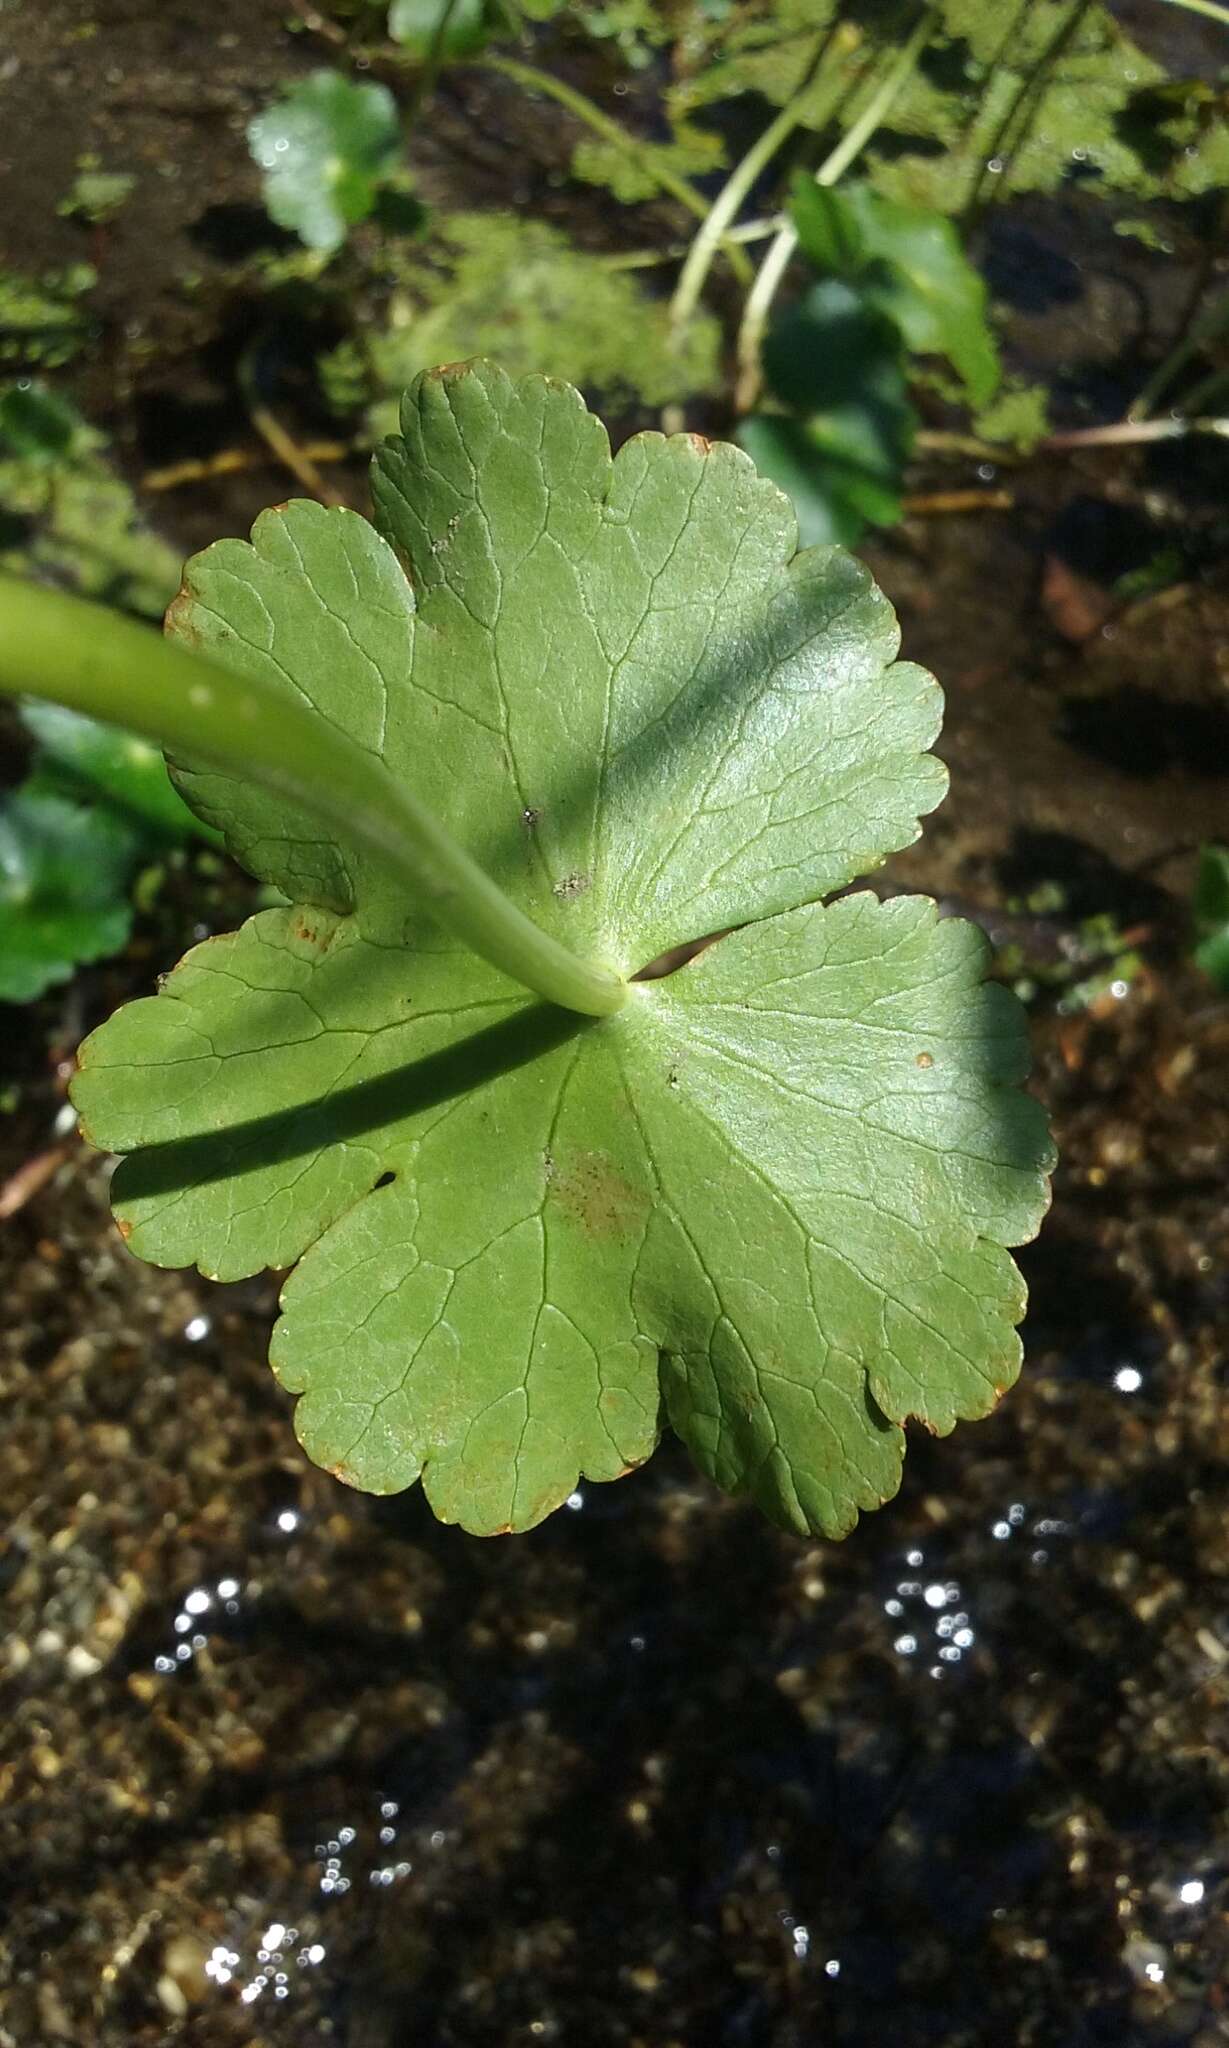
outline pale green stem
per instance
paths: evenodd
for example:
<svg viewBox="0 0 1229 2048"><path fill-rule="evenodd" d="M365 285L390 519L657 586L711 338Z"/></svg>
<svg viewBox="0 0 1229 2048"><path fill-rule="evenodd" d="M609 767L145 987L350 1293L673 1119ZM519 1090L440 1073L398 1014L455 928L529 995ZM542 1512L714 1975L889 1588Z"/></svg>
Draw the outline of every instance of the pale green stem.
<svg viewBox="0 0 1229 2048"><path fill-rule="evenodd" d="M1141 421L1146 419L1187 364L1198 354L1203 338L1196 330L1186 334L1155 369L1127 410L1126 418L1131 421Z"/></svg>
<svg viewBox="0 0 1229 2048"><path fill-rule="evenodd" d="M738 163L702 221L684 263L670 305L670 320L676 331L682 329L693 314L716 255L743 202L763 170L803 118L804 111L813 94L813 81L810 74L802 88L787 102Z"/></svg>
<svg viewBox="0 0 1229 2048"><path fill-rule="evenodd" d="M440 923L497 968L550 1002L592 1016L612 1015L625 1001L628 985L611 969L581 960L528 919L379 760L278 687L262 679L242 676L193 654L116 611L0 574L0 692L37 695L104 721L120 724L176 754L205 762L304 808L348 842L381 859Z"/></svg>
<svg viewBox="0 0 1229 2048"><path fill-rule="evenodd" d="M406 125L411 127L420 115L435 89L443 64L447 34L459 0L444 0L434 26L422 70L415 84L405 112Z"/></svg>
<svg viewBox="0 0 1229 2048"><path fill-rule="evenodd" d="M660 189L676 199L702 222L708 217L709 205L703 194L685 178L660 160L652 145L640 142L585 95L560 78L516 59L495 56L478 59L479 67L503 75L528 89L552 98L595 132L636 162ZM731 245L726 252L732 268L741 283L748 283L753 272L741 249Z"/></svg>
<svg viewBox="0 0 1229 2048"><path fill-rule="evenodd" d="M1175 5L1229 26L1229 7L1217 4L1217 0L1165 0L1165 4Z"/></svg>
<svg viewBox="0 0 1229 2048"><path fill-rule="evenodd" d="M659 267L685 257L689 244L675 244L656 249L635 250L613 254L600 259L605 267L616 271ZM724 240L726 244L745 244L767 239L778 232L784 217L778 214L735 226L728 230Z"/></svg>
<svg viewBox="0 0 1229 2048"><path fill-rule="evenodd" d="M1107 445L1128 445L1205 435L1229 440L1229 418L1212 416L1192 418L1182 417L1161 420L1123 421L1103 426L1066 431L1048 436L1036 445L1044 452Z"/></svg>
<svg viewBox="0 0 1229 2048"><path fill-rule="evenodd" d="M737 343L738 376L735 403L739 412L750 411L760 390L762 343L775 297L798 242L797 230L787 217L764 257L744 307ZM933 11L927 6L896 59L864 109L814 174L817 185L834 186L873 136L914 71L933 26Z"/></svg>

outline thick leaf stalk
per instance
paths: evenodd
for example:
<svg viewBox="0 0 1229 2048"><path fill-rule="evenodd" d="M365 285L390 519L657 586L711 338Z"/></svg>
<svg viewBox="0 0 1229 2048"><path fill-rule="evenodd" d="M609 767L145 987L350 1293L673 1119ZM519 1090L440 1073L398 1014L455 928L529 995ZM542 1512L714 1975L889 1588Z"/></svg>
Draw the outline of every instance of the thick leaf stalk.
<svg viewBox="0 0 1229 2048"><path fill-rule="evenodd" d="M587 1016L612 1015L626 999L627 984L616 972L578 957L529 919L378 759L277 688L256 678L238 676L104 607L9 576L0 576L0 690L12 695L30 694L131 730L178 755L199 760L303 806L349 842L382 858L443 927L461 938L489 963L547 1000Z"/></svg>

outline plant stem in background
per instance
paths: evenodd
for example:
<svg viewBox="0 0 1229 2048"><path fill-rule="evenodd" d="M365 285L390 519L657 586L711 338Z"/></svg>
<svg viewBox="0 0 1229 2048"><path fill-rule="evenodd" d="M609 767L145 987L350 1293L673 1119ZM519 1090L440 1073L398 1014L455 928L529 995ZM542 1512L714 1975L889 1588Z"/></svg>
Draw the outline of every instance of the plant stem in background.
<svg viewBox="0 0 1229 2048"><path fill-rule="evenodd" d="M1176 325L1175 337L1168 351L1126 411L1127 420L1146 419L1171 384L1207 340L1222 336L1229 327L1229 295L1221 294L1209 306L1206 302L1210 284L1215 276L1229 222L1229 197L1220 200L1214 232L1208 236ZM1193 393L1187 396L1185 409L1196 413L1202 408ZM1206 379L1198 387L1202 393Z"/></svg>
<svg viewBox="0 0 1229 2048"><path fill-rule="evenodd" d="M1217 0L1164 0L1164 4L1174 5L1229 26L1229 7L1219 4Z"/></svg>
<svg viewBox="0 0 1229 2048"><path fill-rule="evenodd" d="M689 244L673 244L661 248L637 250L614 254L600 258L605 267L612 270L639 269L658 267L685 258ZM745 244L766 239L777 233L783 222L784 216L777 214L739 225L728 230L724 239L725 244Z"/></svg>
<svg viewBox="0 0 1229 2048"><path fill-rule="evenodd" d="M432 95L443 65L447 32L459 0L445 0L433 29L424 63L410 95L405 111L406 126L411 127Z"/></svg>
<svg viewBox="0 0 1229 2048"><path fill-rule="evenodd" d="M552 98L607 141L622 149L657 185L703 222L709 214L709 202L687 179L660 161L651 145L640 142L578 89L549 73L515 59L493 56L477 60L480 68L500 74L530 90ZM743 250L732 245L726 252L733 271L741 283L748 283L753 272Z"/></svg>
<svg viewBox="0 0 1229 2048"><path fill-rule="evenodd" d="M759 175L802 119L805 108L813 92L815 70L828 40L825 36L818 45L802 86L784 106L732 171L723 188L706 212L683 265L670 305L670 317L675 330L681 329L693 314L722 240Z"/></svg>
<svg viewBox="0 0 1229 2048"><path fill-rule="evenodd" d="M252 426L274 456L314 498L326 506L336 506L345 502L326 482L309 452L298 444L278 420L261 395L259 384L259 356L264 337L259 333L243 352L237 368L237 381Z"/></svg>
<svg viewBox="0 0 1229 2048"><path fill-rule="evenodd" d="M626 1000L627 984L613 970L581 960L528 919L380 761L280 689L213 664L108 608L0 574L0 690L12 695L32 694L127 728L182 756L202 761L304 807L347 841L378 857L404 880L408 893L492 965L549 1001L589 1016L610 1015Z"/></svg>
<svg viewBox="0 0 1229 2048"><path fill-rule="evenodd" d="M734 401L739 412L749 411L757 400L762 379L761 360L762 342L777 291L797 245L798 236L791 220L785 219L766 254L744 306L737 344L738 376ZM834 186L870 140L915 69L930 34L935 16L928 5L892 65L862 112L814 174L820 186Z"/></svg>
<svg viewBox="0 0 1229 2048"><path fill-rule="evenodd" d="M1039 451L1054 451L1102 445L1120 446L1199 435L1229 439L1229 417L1182 418L1137 421L1127 420L1106 425L1064 431L1048 436L1036 445Z"/></svg>

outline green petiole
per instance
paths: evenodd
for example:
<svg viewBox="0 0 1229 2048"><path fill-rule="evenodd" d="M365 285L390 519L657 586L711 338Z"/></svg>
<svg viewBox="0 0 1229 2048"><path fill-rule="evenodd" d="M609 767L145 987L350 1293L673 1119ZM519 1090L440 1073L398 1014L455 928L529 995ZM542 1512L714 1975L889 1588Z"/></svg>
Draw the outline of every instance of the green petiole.
<svg viewBox="0 0 1229 2048"><path fill-rule="evenodd" d="M275 687L204 660L147 628L105 607L0 574L0 692L38 696L131 730L176 754L204 762L302 805L349 842L376 855L399 874L438 920L494 966L550 1002L592 1017L612 1014L626 1001L627 983L611 969L583 961L539 928L513 904L426 808L392 776L382 762Z"/></svg>

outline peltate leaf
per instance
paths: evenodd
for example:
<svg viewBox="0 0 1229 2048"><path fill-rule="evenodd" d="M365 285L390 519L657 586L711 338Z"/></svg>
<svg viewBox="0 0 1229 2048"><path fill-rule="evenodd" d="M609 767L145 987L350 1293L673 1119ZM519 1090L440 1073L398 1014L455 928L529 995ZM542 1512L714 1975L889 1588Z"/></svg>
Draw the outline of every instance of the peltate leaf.
<svg viewBox="0 0 1229 2048"><path fill-rule="evenodd" d="M471 363L420 377L374 470L378 533L353 513L302 503L261 516L250 546L226 540L194 560L172 622L177 636L310 702L409 781L522 907L575 948L632 973L706 937L684 966L636 982L622 1011L597 1023L540 1004L433 928L385 875L309 823L209 779L185 776L256 873L299 886L298 899L190 952L159 994L124 1008L85 1043L73 1094L94 1142L126 1154L114 1177L114 1206L134 1252L228 1278L292 1264L271 1353L310 1455L355 1485L388 1492L421 1477L436 1513L481 1533L531 1527L587 1476L611 1480L650 1454L664 1409L706 1470L790 1528L839 1534L896 1487L907 1416L940 1431L988 1409L1017 1371L1021 1284L1005 1248L1037 1227L1050 1151L1040 1108L1018 1090L1026 1044L1015 999L984 981L985 941L923 899L820 901L912 838L945 782L930 754L941 703L931 677L896 658L897 628L865 570L836 548L796 552L792 509L740 450L687 437L637 436L612 461L604 429L570 388Z"/></svg>
<svg viewBox="0 0 1229 2048"><path fill-rule="evenodd" d="M263 172L265 202L274 221L298 234L307 246L327 252L341 245L350 226L366 218L375 203L378 182L398 152L400 133L396 105L387 88L372 82L356 83L335 72L323 70L311 75L252 121L247 132L251 151Z"/></svg>

